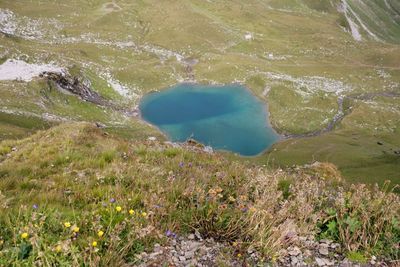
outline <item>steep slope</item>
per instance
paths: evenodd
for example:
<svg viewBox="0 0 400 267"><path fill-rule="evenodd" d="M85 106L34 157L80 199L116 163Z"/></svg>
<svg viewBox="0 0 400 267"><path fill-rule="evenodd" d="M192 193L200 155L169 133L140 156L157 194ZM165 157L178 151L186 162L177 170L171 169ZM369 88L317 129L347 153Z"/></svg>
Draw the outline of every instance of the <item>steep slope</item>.
<svg viewBox="0 0 400 267"><path fill-rule="evenodd" d="M117 109L85 101L60 89L53 81L37 77L27 80L18 77L10 80L0 76L0 139L17 138L39 129L65 121L99 122L127 136L132 132L132 137L156 135L154 129L141 124L137 104L143 95L154 90L160 90L181 82L194 82L210 84L242 83L268 104L271 123L277 131L292 138L286 138L267 154L260 156L259 162L273 162L280 166L317 161L333 161L347 178L357 182L380 182L389 179L398 183L400 176L398 152L400 148L399 130L400 46L395 42L376 41L361 27L361 21L371 33L383 40L395 37L398 5L396 1L347 1L344 14L337 10L342 1L296 0L202 1L198 0L140 1L123 0L116 2L103 0L89 1L35 1L22 0L18 1L0 1L0 64L16 59L23 66L52 66L56 69L60 68L85 84ZM350 33L351 25L363 41L356 41ZM135 131L137 124L142 126L143 132ZM324 143L337 149L323 149ZM384 147L378 146L376 142L385 143ZM332 130L328 135L323 129Z"/></svg>
<svg viewBox="0 0 400 267"><path fill-rule="evenodd" d="M387 42L400 43L400 3L396 0L365 0L361 1L357 0L343 0L342 5L343 11L351 28L351 31L355 39L360 41L364 38L382 42Z"/></svg>
<svg viewBox="0 0 400 267"><path fill-rule="evenodd" d="M158 244L149 259L143 251L151 252L155 243L165 246L179 243L190 246L194 241L181 239L191 233L217 241L225 248L205 261L197 259L208 266L224 264L233 265L271 263L285 266L297 263L310 264L316 260L331 263L340 262L345 258L365 262L375 255L374 260L389 262L399 257L398 243L400 239L400 201L398 195L360 185L348 187L342 180L336 168L330 164L317 163L309 166L274 171L267 168L231 161L218 154L205 153L201 146L192 144L181 145L150 141L129 141L115 137L87 122L61 125L19 141L5 141L0 144L0 265L83 266L107 266L138 265L148 260L147 265L168 262L178 267L193 264L194 256L181 260L181 255L161 259L163 252ZM334 245L326 247L329 238Z"/></svg>

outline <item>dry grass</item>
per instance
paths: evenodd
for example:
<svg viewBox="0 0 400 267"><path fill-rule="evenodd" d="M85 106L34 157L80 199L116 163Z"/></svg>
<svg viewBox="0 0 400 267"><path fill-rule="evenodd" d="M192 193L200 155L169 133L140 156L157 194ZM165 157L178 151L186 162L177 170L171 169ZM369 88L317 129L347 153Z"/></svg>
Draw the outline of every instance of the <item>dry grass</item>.
<svg viewBox="0 0 400 267"><path fill-rule="evenodd" d="M389 259L398 258L400 200L398 195L362 186L347 187L342 182L341 176L333 165L324 163L284 170L274 170L252 166L228 160L221 155L202 152L200 148L189 146L177 148L158 142L129 141L116 138L89 124L80 123L61 125L20 141L8 141L0 143L0 175L1 224L6 226L0 229L0 265L19 264L65 265L114 266L136 263L135 254L148 249L156 242L163 243L169 238L163 234L166 230L183 235L197 230L204 236L232 244L232 251L244 252L250 247L261 252L268 261L281 256L281 249L296 243L298 236L313 235L319 238L329 238L341 243L346 251L355 251L368 255L380 255ZM62 225L66 220L81 228L77 237ZM104 237L100 238L95 234L100 230L104 231ZM30 234L27 239L20 238L23 232ZM130 208L135 210L135 216L129 213ZM93 241L99 242L96 247L91 246ZM62 248L61 252L55 250L59 244ZM115 211L119 205L122 212ZM140 216L144 210L148 214ZM40 208L31 208L35 204Z"/></svg>

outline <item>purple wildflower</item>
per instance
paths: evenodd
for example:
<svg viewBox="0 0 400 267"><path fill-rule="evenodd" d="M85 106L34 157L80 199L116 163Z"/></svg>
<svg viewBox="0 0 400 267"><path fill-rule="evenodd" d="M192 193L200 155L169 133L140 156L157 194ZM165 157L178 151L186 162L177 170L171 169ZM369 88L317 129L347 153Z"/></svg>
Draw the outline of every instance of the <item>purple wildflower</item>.
<svg viewBox="0 0 400 267"><path fill-rule="evenodd" d="M173 233L169 230L167 230L165 234L167 237L173 236L172 235Z"/></svg>
<svg viewBox="0 0 400 267"><path fill-rule="evenodd" d="M115 203L116 202L115 198L111 198L110 201L110 203Z"/></svg>
<svg viewBox="0 0 400 267"><path fill-rule="evenodd" d="M38 205L36 204L35 204L31 207L34 209L38 209Z"/></svg>
<svg viewBox="0 0 400 267"><path fill-rule="evenodd" d="M179 167L183 167L184 165L183 161L182 163L181 161L179 164Z"/></svg>

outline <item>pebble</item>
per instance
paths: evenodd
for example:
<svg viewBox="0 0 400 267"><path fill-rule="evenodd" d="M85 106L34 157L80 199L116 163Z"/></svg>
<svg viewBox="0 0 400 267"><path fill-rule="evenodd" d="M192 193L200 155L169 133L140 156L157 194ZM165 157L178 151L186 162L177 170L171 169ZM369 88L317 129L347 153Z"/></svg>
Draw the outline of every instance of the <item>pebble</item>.
<svg viewBox="0 0 400 267"><path fill-rule="evenodd" d="M139 266L143 267L148 266L156 262L162 262L169 266L183 267L190 266L202 267L203 266L241 266L245 263L248 266L270 266L268 262L260 262L260 254L253 248L249 248L243 252L242 258L238 259L234 254L238 252L230 245L217 242L210 238L203 240L197 232L186 237L180 236L178 238L169 240L169 244L165 245L155 244L152 253L146 253L144 252L135 256L140 262ZM357 265L348 261L338 250L331 254L329 252L341 246L329 240L321 240L318 242L311 237L298 237L298 242L286 249L279 250L279 255L282 255L274 266L345 266L352 267ZM376 257L372 256L369 262L370 266L375 266L380 265Z"/></svg>
<svg viewBox="0 0 400 267"><path fill-rule="evenodd" d="M297 255L301 254L301 252L299 248L297 247L295 247L291 249L288 253L289 255L294 256L299 256Z"/></svg>
<svg viewBox="0 0 400 267"><path fill-rule="evenodd" d="M324 247L320 247L318 252L322 255L325 256L329 255L329 251L328 248Z"/></svg>
<svg viewBox="0 0 400 267"><path fill-rule="evenodd" d="M320 243L330 244L333 242L330 240L326 239L322 239L321 238Z"/></svg>
<svg viewBox="0 0 400 267"><path fill-rule="evenodd" d="M194 252L192 251L187 251L189 252L185 252L185 258L188 259L192 259L194 256Z"/></svg>
<svg viewBox="0 0 400 267"><path fill-rule="evenodd" d="M315 260L318 266L325 266L325 263L324 259L319 258L315 258Z"/></svg>
<svg viewBox="0 0 400 267"><path fill-rule="evenodd" d="M195 235L198 240L202 240L201 233L200 235L199 231L196 230L195 233Z"/></svg>

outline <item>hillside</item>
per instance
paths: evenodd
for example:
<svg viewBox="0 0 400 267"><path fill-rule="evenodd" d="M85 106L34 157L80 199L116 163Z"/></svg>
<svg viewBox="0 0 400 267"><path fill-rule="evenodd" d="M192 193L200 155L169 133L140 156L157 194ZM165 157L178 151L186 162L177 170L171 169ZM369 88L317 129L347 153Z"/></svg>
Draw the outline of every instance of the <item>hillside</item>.
<svg viewBox="0 0 400 267"><path fill-rule="evenodd" d="M400 258L400 33L400 2L396 0L155 0L68 0L12 1L0 0L0 266L267 266L398 265ZM242 85L254 95L270 124L280 138L271 148L254 157L244 157L228 151L215 151L192 140L182 144L169 142L167 134L143 121L139 104L147 94L187 83L206 85Z"/></svg>
<svg viewBox="0 0 400 267"><path fill-rule="evenodd" d="M350 186L345 184L336 168L332 164L321 163L284 170L276 170L228 160L219 154L204 152L202 146L194 144L172 144L159 141L126 141L88 123L62 124L19 141L4 141L0 143L0 197L1 201L0 234L0 265L8 266L12 263L23 266L39 265L44 266L76 266L84 264L90 266L128 266L146 261L146 265L168 261L179 266L196 262L207 265L236 265L269 262L283 265L301 263L324 265L342 261L346 258L358 262L388 262L398 259L400 234L399 222L400 202L398 195L362 186ZM181 260L161 248L176 248L177 244L195 244L194 254ZM212 250L205 259L197 258L201 249ZM189 237L192 232L197 237Z"/></svg>
<svg viewBox="0 0 400 267"><path fill-rule="evenodd" d="M348 181L382 184L387 178L397 185L400 180L399 98L400 78L399 14L398 0L333 1L309 0L284 1L280 0L222 1L127 1L109 2L100 0L92 1L40 1L40 3L25 1L0 1L0 93L0 139L23 137L37 130L66 121L83 121L100 122L127 136L140 122L137 106L142 96L149 92L164 89L181 82L194 82L206 84L242 83L268 105L272 125L282 136L282 141L254 160L260 164L268 163L280 167L323 161L334 162ZM102 106L85 101L58 88L53 82L36 77L40 70L60 70L80 80L113 106ZM142 134L155 135L149 127Z"/></svg>

